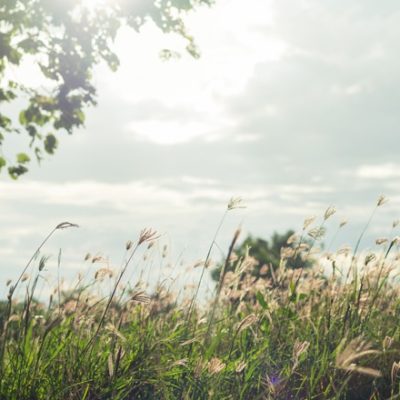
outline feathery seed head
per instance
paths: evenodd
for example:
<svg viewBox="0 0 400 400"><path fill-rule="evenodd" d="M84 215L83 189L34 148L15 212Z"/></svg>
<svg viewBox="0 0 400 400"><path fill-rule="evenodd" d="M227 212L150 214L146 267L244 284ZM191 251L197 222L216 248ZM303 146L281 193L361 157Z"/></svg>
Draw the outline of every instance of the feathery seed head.
<svg viewBox="0 0 400 400"><path fill-rule="evenodd" d="M336 208L333 206L331 206L327 208L324 214L324 220L326 220L336 213Z"/></svg>
<svg viewBox="0 0 400 400"><path fill-rule="evenodd" d="M237 365L235 369L236 374L237 373L240 373L246 368L247 364L245 361L240 361Z"/></svg>
<svg viewBox="0 0 400 400"><path fill-rule="evenodd" d="M315 221L316 217L317 216L311 216L307 218L304 221L303 226L303 230L306 230L308 227L309 226Z"/></svg>
<svg viewBox="0 0 400 400"><path fill-rule="evenodd" d="M319 240L325 235L326 231L327 230L323 227L322 226L315 228L308 231L308 235L315 240Z"/></svg>
<svg viewBox="0 0 400 400"><path fill-rule="evenodd" d="M63 223L58 224L55 229L64 229L72 227L74 227L78 228L80 226L78 225L73 223L67 222L61 222Z"/></svg>
<svg viewBox="0 0 400 400"><path fill-rule="evenodd" d="M377 240L375 241L377 245L381 245L388 242L388 239L386 238L377 238L379 239L375 239Z"/></svg>
<svg viewBox="0 0 400 400"><path fill-rule="evenodd" d="M389 199L382 195L378 198L377 203L377 207L379 207L383 205L389 201Z"/></svg>
<svg viewBox="0 0 400 400"><path fill-rule="evenodd" d="M239 324L237 329L238 333L239 333L250 327L252 325L258 321L258 317L254 314L250 314L244 318Z"/></svg>
<svg viewBox="0 0 400 400"><path fill-rule="evenodd" d="M151 242L159 238L157 231L153 230L150 228L144 228L140 233L138 241L138 245L140 245L143 243L147 242Z"/></svg>
<svg viewBox="0 0 400 400"><path fill-rule="evenodd" d="M225 368L226 364L216 357L214 357L208 362L207 366L208 372L212 375L216 374L220 372Z"/></svg>
<svg viewBox="0 0 400 400"><path fill-rule="evenodd" d="M238 197L232 197L228 203L227 208L229 210L231 210L239 208L246 208L243 204L243 202L242 198Z"/></svg>
<svg viewBox="0 0 400 400"><path fill-rule="evenodd" d="M400 368L400 361L398 362L393 362L393 363L391 371L391 378L392 386L396 380L399 374Z"/></svg>

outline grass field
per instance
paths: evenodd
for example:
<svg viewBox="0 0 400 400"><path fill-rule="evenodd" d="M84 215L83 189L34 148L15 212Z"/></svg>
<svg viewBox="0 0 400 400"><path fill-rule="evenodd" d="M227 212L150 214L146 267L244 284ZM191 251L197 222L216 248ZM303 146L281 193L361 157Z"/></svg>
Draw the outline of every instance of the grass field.
<svg viewBox="0 0 400 400"><path fill-rule="evenodd" d="M136 257L139 248L151 247L158 235L152 230L142 230L136 242L128 242L126 260L117 273L101 267L91 279L81 277L71 291L62 291L58 285L46 303L35 300L35 292L47 258L37 257L42 245L22 271L19 279L9 284L9 297L2 303L0 349L0 399L32 400L37 399L273 399L400 399L400 293L397 277L399 262L399 237L377 240L377 251L371 254L361 250L362 233L355 248L342 248L334 253L317 255L315 249L324 223L335 210L327 209L321 225L311 229L306 223L299 235L291 239L296 243L295 250L283 249L280 266L275 271L265 265L264 275L257 279L250 274L256 261L249 255L237 260L233 251L240 232L235 234L214 293L209 302L200 301L199 290L202 282L184 296L179 297L162 284L152 293L139 284L129 287L124 284L128 268ZM298 254L315 260L313 268L292 270L285 268L288 259ZM106 296L99 297L97 287L106 281L112 283ZM60 229L72 227L64 222L54 229L44 241L42 246ZM204 274L208 274L209 253L203 264ZM306 242L304 237L313 238L312 245ZM379 199L376 207L380 207L385 200ZM16 296L17 289L26 296ZM87 262L96 261L88 256Z"/></svg>

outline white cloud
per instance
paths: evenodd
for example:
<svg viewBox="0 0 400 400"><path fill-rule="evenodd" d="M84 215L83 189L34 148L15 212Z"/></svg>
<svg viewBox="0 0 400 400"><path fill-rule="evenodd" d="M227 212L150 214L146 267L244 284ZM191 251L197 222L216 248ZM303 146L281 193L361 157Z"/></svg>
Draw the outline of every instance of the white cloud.
<svg viewBox="0 0 400 400"><path fill-rule="evenodd" d="M356 177L364 179L391 179L400 177L400 165L393 163L383 163L385 164L362 165L356 169L355 174Z"/></svg>

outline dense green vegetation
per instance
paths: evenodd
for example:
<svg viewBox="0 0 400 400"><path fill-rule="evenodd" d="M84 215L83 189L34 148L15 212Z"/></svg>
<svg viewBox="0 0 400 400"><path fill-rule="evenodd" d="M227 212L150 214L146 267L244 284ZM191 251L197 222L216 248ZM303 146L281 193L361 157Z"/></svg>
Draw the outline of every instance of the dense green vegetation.
<svg viewBox="0 0 400 400"><path fill-rule="evenodd" d="M312 228L305 225L301 234L289 240L296 244L297 254L282 250L280 263L273 273L256 277L251 272L258 261L248 254L235 258L234 250L240 232L235 233L225 266L235 265L234 269L223 267L215 292L208 305L198 301L196 292L179 299L163 284L150 294L138 283L132 286L122 285L127 271L139 248L151 247L158 235L150 230L142 231L136 243L128 242L126 261L116 275L106 268L100 268L92 280L80 277L74 289L64 293L57 286L46 305L34 300L36 286L45 267L46 257L39 258L37 272L28 277L25 273L33 267L31 259L15 283L11 284L8 300L2 303L0 347L0 399L304 399L397 399L400 393L400 328L398 323L400 314L399 287L395 278L399 260L399 238L376 241L383 248L373 253L364 254L347 248L323 256L314 254L315 244L301 241L321 227ZM287 269L289 255L314 260L311 268ZM96 288L104 284L104 280L114 281L108 296L98 297ZM58 230L72 227L70 223L62 223L53 230L35 254ZM25 298L17 302L15 292L24 285ZM332 213L332 209L324 218L322 226ZM87 262L97 262L88 256Z"/></svg>

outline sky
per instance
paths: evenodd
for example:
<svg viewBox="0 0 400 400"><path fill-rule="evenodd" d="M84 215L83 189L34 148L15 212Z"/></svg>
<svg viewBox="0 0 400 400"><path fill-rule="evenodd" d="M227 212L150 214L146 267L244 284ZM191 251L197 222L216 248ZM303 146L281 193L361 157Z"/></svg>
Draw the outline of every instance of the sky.
<svg viewBox="0 0 400 400"><path fill-rule="evenodd" d="M175 274L191 280L188 267L205 256L230 197L241 197L247 208L229 211L219 234L213 257L218 261L226 252L235 229L241 225L243 239L248 233L267 238L275 231L300 230L304 219L314 214L321 219L326 207L335 206L338 212L329 220L326 243L330 243L341 221L349 220L331 245L354 244L367 222L379 196L384 194L390 201L378 210L363 242L364 248L374 248L374 238L398 234L391 224L400 217L400 149L399 145L400 63L400 8L397 1L347 0L248 0L217 0L213 7L203 7L185 19L201 50L201 58L196 60L185 54L167 62L160 59L158 51L167 47L180 50L183 44L180 38L163 35L152 25L146 25L139 34L125 29L120 32L115 45L122 65L115 74L102 65L95 70L94 79L98 92L98 107L88 110L85 128L71 135L61 135L59 149L40 166L32 165L30 172L14 183L4 173L0 181L1 233L0 239L0 281L17 276L39 243L54 226L63 221L77 223L81 227L58 232L42 251L50 256L47 269L55 276L58 250L62 249L61 274L70 278L83 269L90 274L98 268L82 261L87 252L102 256L113 267L118 267L123 259L125 242L136 239L141 229L150 226L162 234L152 252L158 268L148 265L150 276L169 276L168 263L175 268ZM20 79L31 78L37 72L30 66L15 72Z"/></svg>

